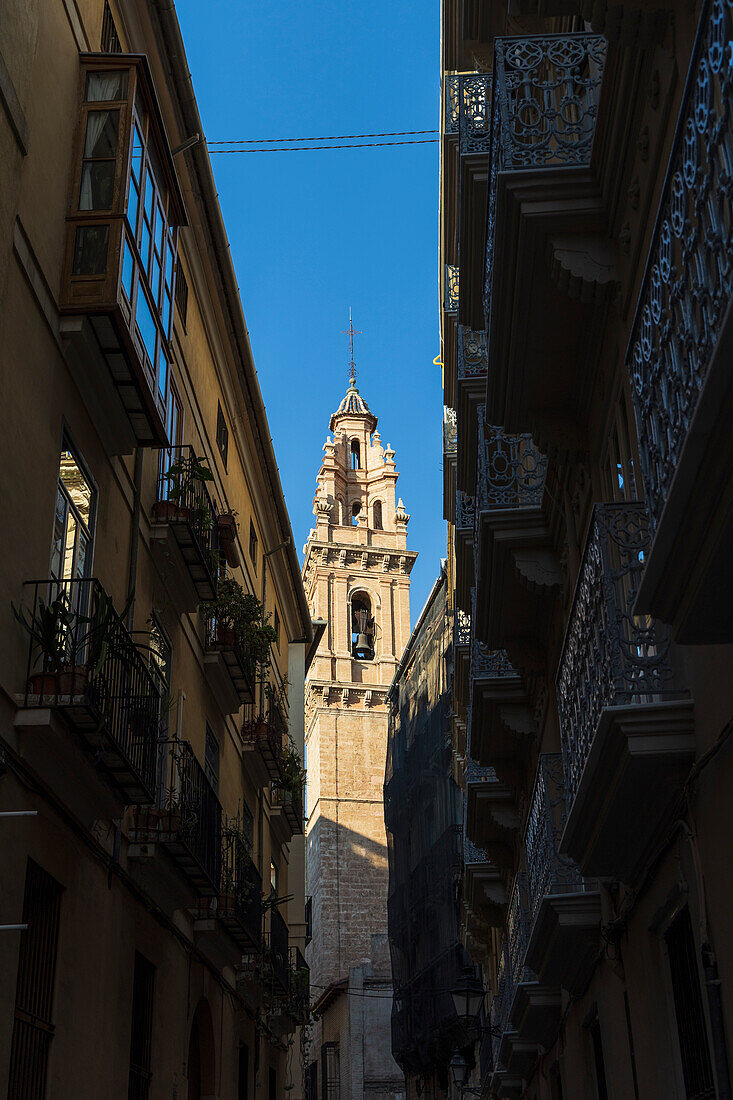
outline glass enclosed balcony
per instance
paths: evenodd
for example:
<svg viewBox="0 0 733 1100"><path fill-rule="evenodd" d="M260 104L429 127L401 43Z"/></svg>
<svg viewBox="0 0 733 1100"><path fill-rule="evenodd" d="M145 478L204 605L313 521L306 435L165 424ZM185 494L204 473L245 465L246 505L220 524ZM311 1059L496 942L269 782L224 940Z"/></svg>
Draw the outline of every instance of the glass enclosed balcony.
<svg viewBox="0 0 733 1100"><path fill-rule="evenodd" d="M184 206L146 58L136 55L88 55L81 57L79 125L72 163L71 203L67 221L67 248L61 292L62 330L83 392L94 405L93 414L104 414L112 451L123 452L137 445L165 445L171 352L170 341L178 227L185 223Z"/></svg>

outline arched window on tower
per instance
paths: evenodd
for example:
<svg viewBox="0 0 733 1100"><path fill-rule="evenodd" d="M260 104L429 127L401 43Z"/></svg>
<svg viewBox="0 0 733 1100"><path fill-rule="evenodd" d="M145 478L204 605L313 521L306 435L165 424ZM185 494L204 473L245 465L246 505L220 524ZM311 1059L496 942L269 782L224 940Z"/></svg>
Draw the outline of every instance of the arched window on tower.
<svg viewBox="0 0 733 1100"><path fill-rule="evenodd" d="M382 502L378 500L373 503L373 526L374 530L383 530L382 511Z"/></svg>
<svg viewBox="0 0 733 1100"><path fill-rule="evenodd" d="M360 469L360 445L358 439L353 439L351 442L351 469L356 470Z"/></svg>
<svg viewBox="0 0 733 1100"><path fill-rule="evenodd" d="M352 657L359 660L373 660L375 653L375 625L369 596L363 592L352 594L351 605Z"/></svg>
<svg viewBox="0 0 733 1100"><path fill-rule="evenodd" d="M361 501L356 501L352 504L351 515L351 526L358 526L358 517L361 511Z"/></svg>
<svg viewBox="0 0 733 1100"><path fill-rule="evenodd" d="M336 498L336 521L338 525L344 525L344 506L343 502L340 498Z"/></svg>

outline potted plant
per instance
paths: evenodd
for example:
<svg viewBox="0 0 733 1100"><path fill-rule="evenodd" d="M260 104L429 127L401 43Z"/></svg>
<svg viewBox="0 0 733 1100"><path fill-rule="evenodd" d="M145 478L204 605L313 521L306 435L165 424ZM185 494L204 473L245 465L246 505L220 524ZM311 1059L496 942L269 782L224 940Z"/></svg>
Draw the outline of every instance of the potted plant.
<svg viewBox="0 0 733 1100"><path fill-rule="evenodd" d="M220 647L238 646L257 664L263 664L269 657L269 646L276 636L272 627L262 620L262 605L254 595L245 593L241 585L230 577L219 584L216 598L201 605L214 626L214 644Z"/></svg>
<svg viewBox="0 0 733 1100"><path fill-rule="evenodd" d="M290 801L301 792L305 778L305 774L299 754L293 742L289 739L289 743L282 753L280 759L281 780L278 784L282 792L290 795Z"/></svg>
<svg viewBox="0 0 733 1100"><path fill-rule="evenodd" d="M161 816L161 811L157 806L137 805L132 808L132 831L135 842L140 843L149 842L157 837Z"/></svg>
<svg viewBox="0 0 733 1100"><path fill-rule="evenodd" d="M234 510L229 510L218 514L217 519L218 538L221 551L229 565L233 568L239 567L241 563L239 552L236 540L237 534L237 523L235 518L238 513Z"/></svg>
<svg viewBox="0 0 733 1100"><path fill-rule="evenodd" d="M26 608L18 608L11 604L15 618L29 635L36 651L35 661L41 660L41 671L31 674L28 683L28 689L31 694L41 696L75 695L83 694L87 683L87 671L86 666L73 664L70 658L76 647L72 642L75 615L69 604L68 594L62 590L50 604L39 598L38 605L31 614Z"/></svg>
<svg viewBox="0 0 733 1100"><path fill-rule="evenodd" d="M191 520L191 505L195 496L195 484L213 480L213 474L208 466L206 456L194 456L188 457L182 455L161 477L161 481L167 483L165 499L157 500L153 507L154 518L169 521L173 519Z"/></svg>

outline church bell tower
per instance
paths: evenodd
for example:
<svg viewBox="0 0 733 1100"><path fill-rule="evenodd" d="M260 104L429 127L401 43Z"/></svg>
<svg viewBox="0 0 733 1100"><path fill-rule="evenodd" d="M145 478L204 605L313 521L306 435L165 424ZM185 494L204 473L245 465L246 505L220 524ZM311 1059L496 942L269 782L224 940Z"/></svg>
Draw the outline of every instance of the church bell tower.
<svg viewBox="0 0 733 1100"><path fill-rule="evenodd" d="M388 719L386 695L410 632L409 595L410 575L417 553L407 550L408 515L396 493L395 451L382 445L376 419L356 386L353 364L353 329L350 323L352 358L349 387L331 420L314 499L315 526L306 543L303 574L311 615L328 623L306 681L307 824L306 891L312 896L313 932L307 954L318 1018L311 1056L318 1064L319 1095L323 1095L321 1074L338 1074L347 1096L356 1097L377 1087L385 1095L404 1091L404 1080L390 1053L391 975L387 937L388 868L383 801Z"/></svg>

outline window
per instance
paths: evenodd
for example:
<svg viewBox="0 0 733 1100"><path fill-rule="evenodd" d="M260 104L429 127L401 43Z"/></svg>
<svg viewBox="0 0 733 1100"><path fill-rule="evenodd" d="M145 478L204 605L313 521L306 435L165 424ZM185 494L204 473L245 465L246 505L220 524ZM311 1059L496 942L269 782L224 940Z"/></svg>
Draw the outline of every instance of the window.
<svg viewBox="0 0 733 1100"><path fill-rule="evenodd" d="M249 1051L246 1044L240 1042L238 1061L238 1081L237 1100L248 1100Z"/></svg>
<svg viewBox="0 0 733 1100"><path fill-rule="evenodd" d="M49 1050L54 1028L52 1015L62 886L34 861L28 860L26 873L22 920L29 928L21 933L7 1100L27 1100L32 1097L42 1099L45 1093Z"/></svg>
<svg viewBox="0 0 733 1100"><path fill-rule="evenodd" d="M122 49L120 41L109 4L106 0L105 1L102 25L101 44L101 51L108 53L121 53Z"/></svg>
<svg viewBox="0 0 733 1100"><path fill-rule="evenodd" d="M598 1100L608 1100L608 1096L602 1040L599 1020L597 1015L590 1024L588 1029L591 1042L595 1075L596 1093Z"/></svg>
<svg viewBox="0 0 733 1100"><path fill-rule="evenodd" d="M376 530L383 530L382 513L382 502L377 500L373 505L373 528Z"/></svg>
<svg viewBox="0 0 733 1100"><path fill-rule="evenodd" d="M229 434L221 404L218 402L216 437L217 444L225 469L227 468L228 452L228 442Z"/></svg>
<svg viewBox="0 0 733 1100"><path fill-rule="evenodd" d="M711 1064L706 1023L703 1006L695 944L689 910L686 906L677 915L668 928L664 937L669 959L681 1063L687 1100L715 1100L716 1093Z"/></svg>
<svg viewBox="0 0 733 1100"><path fill-rule="evenodd" d="M275 643L278 649L280 645L280 620L277 608L276 607L274 611L273 626L276 636Z"/></svg>
<svg viewBox="0 0 733 1100"><path fill-rule="evenodd" d="M305 946L307 947L312 940L313 928L313 900L312 896L307 896L305 900Z"/></svg>
<svg viewBox="0 0 733 1100"><path fill-rule="evenodd" d="M359 440L355 439L351 441L350 449L351 459L351 470L358 470L360 467L360 445Z"/></svg>
<svg viewBox="0 0 733 1100"><path fill-rule="evenodd" d="M154 983L155 967L136 951L133 984L130 1059L128 1086L128 1100L148 1100L151 1077L151 1061Z"/></svg>
<svg viewBox="0 0 733 1100"><path fill-rule="evenodd" d="M351 515L351 526L358 526L358 518L361 512L361 501L356 501L352 504Z"/></svg>
<svg viewBox="0 0 733 1100"><path fill-rule="evenodd" d="M623 390L617 403L606 447L606 470L608 498L612 500L637 500L636 475L634 461L635 436L625 393Z"/></svg>
<svg viewBox="0 0 733 1100"><path fill-rule="evenodd" d="M270 865L270 880L271 892L275 894L276 897L279 897L279 869L273 860L271 858Z"/></svg>
<svg viewBox="0 0 733 1100"><path fill-rule="evenodd" d="M374 660L374 642L375 626L371 608L371 601L366 593L359 592L354 594L351 599L352 658L363 660Z"/></svg>
<svg viewBox="0 0 733 1100"><path fill-rule="evenodd" d="M338 1043L331 1042L321 1045L321 1064L322 1100L339 1100L340 1094L340 1064Z"/></svg>
<svg viewBox="0 0 733 1100"><path fill-rule="evenodd" d="M218 739L208 724L206 728L205 751L205 759L204 763L205 773L214 791L218 795L219 783L220 755L220 749Z"/></svg>
<svg viewBox="0 0 733 1100"><path fill-rule="evenodd" d="M179 260L176 268L175 287L175 302L178 309L182 324L185 332L187 319L188 285L185 275Z"/></svg>
<svg viewBox="0 0 733 1100"><path fill-rule="evenodd" d="M255 574L257 570L257 562L258 540L252 520L250 520L249 537L249 556L254 566Z"/></svg>
<svg viewBox="0 0 733 1100"><path fill-rule="evenodd" d="M92 533L96 493L77 458L68 443L64 440L60 456L50 568L51 578L67 580L88 577L91 565L93 540Z"/></svg>

